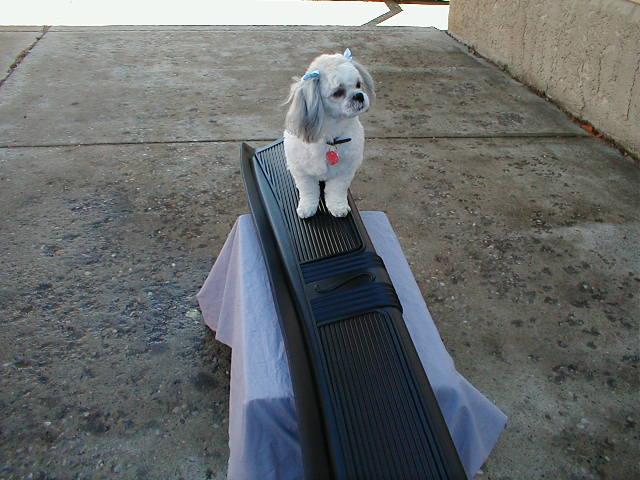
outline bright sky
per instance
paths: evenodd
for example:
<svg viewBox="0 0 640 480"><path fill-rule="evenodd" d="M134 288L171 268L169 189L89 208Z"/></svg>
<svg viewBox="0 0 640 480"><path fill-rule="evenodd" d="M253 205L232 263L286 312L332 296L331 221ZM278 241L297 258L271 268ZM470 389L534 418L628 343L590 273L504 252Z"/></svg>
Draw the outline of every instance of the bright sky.
<svg viewBox="0 0 640 480"><path fill-rule="evenodd" d="M387 12L388 8L381 2L345 2L290 0L139 0L35 0L10 1L6 0L1 8L0 25L66 25L70 26L135 25L331 25L354 26L361 25ZM384 22L382 26L415 26L447 28L448 6L402 5L403 12Z"/></svg>
<svg viewBox="0 0 640 480"><path fill-rule="evenodd" d="M400 6L404 11L380 24L380 26L403 26L426 27L434 27L443 30L448 30L448 23L449 5L429 5L405 4Z"/></svg>

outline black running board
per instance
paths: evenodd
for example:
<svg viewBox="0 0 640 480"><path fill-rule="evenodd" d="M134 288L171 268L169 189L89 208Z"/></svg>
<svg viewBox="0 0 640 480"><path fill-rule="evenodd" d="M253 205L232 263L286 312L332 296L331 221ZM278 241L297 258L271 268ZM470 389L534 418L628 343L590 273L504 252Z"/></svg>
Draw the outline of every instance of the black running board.
<svg viewBox="0 0 640 480"><path fill-rule="evenodd" d="M439 407L402 317L402 308L382 260L376 253L351 196L348 200L352 211L346 218L333 218L321 199L318 214L303 221L296 214L298 192L286 166L283 144L282 140L256 151L246 144L242 145L242 170L250 206L265 259L285 343L296 402L305 479L467 479Z"/></svg>

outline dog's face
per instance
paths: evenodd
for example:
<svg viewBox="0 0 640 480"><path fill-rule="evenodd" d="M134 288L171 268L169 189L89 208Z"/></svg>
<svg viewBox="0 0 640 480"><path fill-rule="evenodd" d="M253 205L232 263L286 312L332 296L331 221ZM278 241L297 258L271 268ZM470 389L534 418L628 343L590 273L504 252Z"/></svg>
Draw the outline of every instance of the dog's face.
<svg viewBox="0 0 640 480"><path fill-rule="evenodd" d="M375 96L374 83L366 69L352 59L341 54L323 55L316 58L308 68L308 72L318 72L315 76L305 79L294 79L288 101L291 103L286 120L286 128L290 132L309 143L318 141L322 134L322 127L325 121L333 119L343 119L355 117L367 111Z"/></svg>
<svg viewBox="0 0 640 480"><path fill-rule="evenodd" d="M325 111L328 116L334 118L349 118L357 116L367 111L370 105L369 95L365 90L365 82L359 71L352 62L344 62L325 74L324 79L320 77L320 88Z"/></svg>

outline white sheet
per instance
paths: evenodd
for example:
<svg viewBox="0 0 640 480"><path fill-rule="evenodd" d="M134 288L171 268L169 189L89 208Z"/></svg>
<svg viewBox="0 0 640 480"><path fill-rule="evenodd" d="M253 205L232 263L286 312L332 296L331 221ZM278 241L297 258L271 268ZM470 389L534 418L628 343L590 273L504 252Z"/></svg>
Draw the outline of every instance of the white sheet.
<svg viewBox="0 0 640 480"><path fill-rule="evenodd" d="M205 323L216 332L216 338L232 348L229 435L230 456L227 474L230 480L302 479L301 453L297 435L296 413L286 355L265 266L253 223L249 214L239 217L198 296ZM507 417L458 373L442 342L387 216L380 212L362 212L362 218L377 251L384 261L403 307L403 316L436 396L467 474L471 479L489 455L506 423Z"/></svg>

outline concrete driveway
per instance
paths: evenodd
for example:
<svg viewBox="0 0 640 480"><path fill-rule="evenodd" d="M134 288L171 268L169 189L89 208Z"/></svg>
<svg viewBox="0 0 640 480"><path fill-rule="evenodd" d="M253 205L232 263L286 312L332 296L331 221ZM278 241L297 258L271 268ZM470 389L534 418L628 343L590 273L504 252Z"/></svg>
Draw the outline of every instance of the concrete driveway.
<svg viewBox="0 0 640 480"><path fill-rule="evenodd" d="M441 334L461 373L509 415L510 423L479 479L638 479L638 336L640 305L640 169L618 151L582 131L560 111L494 67L475 58L443 32L432 29L276 27L138 27L29 29L0 29L0 70L11 73L0 86L0 479L132 478L185 479L224 478L227 455L229 353L201 323L195 296L238 214L248 212L238 162L240 141L260 145L280 136L284 113L279 104L286 96L290 76L301 74L315 54L351 48L356 58L370 68L378 86L378 102L363 120L368 137L365 165L351 188L362 210L385 210L394 225Z"/></svg>

